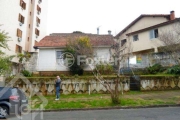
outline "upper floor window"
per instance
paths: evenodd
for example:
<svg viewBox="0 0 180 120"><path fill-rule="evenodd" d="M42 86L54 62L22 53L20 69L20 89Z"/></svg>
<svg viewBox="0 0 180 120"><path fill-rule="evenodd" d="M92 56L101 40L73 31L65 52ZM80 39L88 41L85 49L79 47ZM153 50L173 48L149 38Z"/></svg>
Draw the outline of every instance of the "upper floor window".
<svg viewBox="0 0 180 120"><path fill-rule="evenodd" d="M19 15L19 19L18 17L19 23L20 21L23 25L24 23L24 19L25 19L20 13Z"/></svg>
<svg viewBox="0 0 180 120"><path fill-rule="evenodd" d="M158 29L154 29L149 32L150 38L150 39L157 38L158 38Z"/></svg>
<svg viewBox="0 0 180 120"><path fill-rule="evenodd" d="M122 39L124 40L121 40L121 47L128 41L126 39Z"/></svg>
<svg viewBox="0 0 180 120"><path fill-rule="evenodd" d="M133 37L133 41L138 41L139 40L138 35L134 35Z"/></svg>
<svg viewBox="0 0 180 120"><path fill-rule="evenodd" d="M40 21L40 20L37 16L36 19L37 27L39 27Z"/></svg>
<svg viewBox="0 0 180 120"><path fill-rule="evenodd" d="M26 3L22 0L20 0L20 5L25 11L26 7Z"/></svg>
<svg viewBox="0 0 180 120"><path fill-rule="evenodd" d="M35 31L35 33L38 37L40 35L40 31L36 28Z"/></svg>
<svg viewBox="0 0 180 120"><path fill-rule="evenodd" d="M17 29L17 37L22 38L22 31L19 29Z"/></svg>
<svg viewBox="0 0 180 120"><path fill-rule="evenodd" d="M41 12L41 7L40 9L39 5L37 5L37 13L40 14Z"/></svg>
<svg viewBox="0 0 180 120"><path fill-rule="evenodd" d="M15 52L18 53L22 53L22 47L16 44L16 47Z"/></svg>

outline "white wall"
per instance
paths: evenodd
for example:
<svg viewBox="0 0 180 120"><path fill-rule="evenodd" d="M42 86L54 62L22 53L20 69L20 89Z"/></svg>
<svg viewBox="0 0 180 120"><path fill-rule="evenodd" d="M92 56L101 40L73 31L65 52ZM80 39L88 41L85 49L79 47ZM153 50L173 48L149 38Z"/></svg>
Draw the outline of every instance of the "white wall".
<svg viewBox="0 0 180 120"><path fill-rule="evenodd" d="M63 51L63 49L57 49L53 48L55 49L40 49L39 52L38 62L37 71L69 71L69 69L63 65L62 64L58 64L56 61L56 51ZM110 57L110 55L109 48L107 47L103 47L99 48L95 48L94 52L96 53L99 59L97 60L96 58L95 61L97 62L101 60L102 61L109 61ZM87 71L91 70L91 68L87 66L83 69Z"/></svg>
<svg viewBox="0 0 180 120"><path fill-rule="evenodd" d="M39 52L38 62L37 71L69 71L67 70L69 69L64 66L61 66L63 65L57 63L56 60L56 52L57 50L61 51L63 49L40 49Z"/></svg>

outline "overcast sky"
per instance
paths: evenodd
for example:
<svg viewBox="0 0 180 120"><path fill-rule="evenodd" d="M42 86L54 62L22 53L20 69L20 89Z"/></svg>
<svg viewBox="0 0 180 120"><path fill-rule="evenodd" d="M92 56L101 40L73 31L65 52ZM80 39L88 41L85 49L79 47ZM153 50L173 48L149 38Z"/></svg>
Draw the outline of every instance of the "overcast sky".
<svg viewBox="0 0 180 120"><path fill-rule="evenodd" d="M180 4L179 0L48 0L47 31L48 34L53 33L71 33L74 31L80 31L85 33L89 33L96 34L97 32L97 27L99 27L100 32L98 33L103 34L107 34L108 32L106 31L111 30L113 35L115 35L118 33L131 22L142 14L168 14L173 10L175 11L175 15L176 17L180 17Z"/></svg>

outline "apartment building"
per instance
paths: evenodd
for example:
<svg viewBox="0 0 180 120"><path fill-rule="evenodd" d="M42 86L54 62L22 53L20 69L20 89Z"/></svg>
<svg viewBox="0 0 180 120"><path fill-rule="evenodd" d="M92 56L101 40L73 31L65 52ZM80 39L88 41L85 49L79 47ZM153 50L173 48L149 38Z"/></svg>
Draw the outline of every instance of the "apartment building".
<svg viewBox="0 0 180 120"><path fill-rule="evenodd" d="M170 14L143 14L141 15L133 21L126 27L115 36L115 38L119 43L121 47L125 47L123 46L126 45L126 47L131 47L131 51L130 52L132 53L130 59L125 60L125 62L121 64L122 66L120 67L129 67L127 66L134 67L139 67L143 68L158 62L164 65L166 65L175 64L173 60L171 59L169 55L161 53L160 54L160 49L163 45L161 41L158 38L162 31L173 31L174 24L178 23L178 22L180 18L176 18L175 16L175 12L171 10ZM127 45L129 44L130 46Z"/></svg>
<svg viewBox="0 0 180 120"><path fill-rule="evenodd" d="M17 55L17 53L23 53L26 51L33 53L38 51L33 48L33 47L37 41L38 43L45 35L46 37L46 28L47 14L47 10L48 0L1 0L0 3L0 25L1 23L0 29L5 31L8 32L8 36L10 37L8 43L10 50L4 50L4 52L8 55ZM18 58L14 57L12 60L13 64L13 73L16 73L17 71Z"/></svg>

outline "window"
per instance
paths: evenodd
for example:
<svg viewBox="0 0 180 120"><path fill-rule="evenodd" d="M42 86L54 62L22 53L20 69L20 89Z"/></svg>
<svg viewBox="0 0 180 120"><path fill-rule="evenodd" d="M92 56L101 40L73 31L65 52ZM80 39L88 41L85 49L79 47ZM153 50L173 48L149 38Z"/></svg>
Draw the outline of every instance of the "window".
<svg viewBox="0 0 180 120"><path fill-rule="evenodd" d="M37 16L36 19L37 27L39 27L40 21L40 20Z"/></svg>
<svg viewBox="0 0 180 120"><path fill-rule="evenodd" d="M16 48L15 52L17 53L21 53L22 51L22 47L16 44Z"/></svg>
<svg viewBox="0 0 180 120"><path fill-rule="evenodd" d="M18 18L19 22L22 22L20 23L24 24L24 19L25 19L20 13L19 15L19 20Z"/></svg>
<svg viewBox="0 0 180 120"><path fill-rule="evenodd" d="M37 13L40 14L41 13L41 9L37 4Z"/></svg>
<svg viewBox="0 0 180 120"><path fill-rule="evenodd" d="M22 31L19 29L17 29L17 37L22 38Z"/></svg>
<svg viewBox="0 0 180 120"><path fill-rule="evenodd" d="M22 0L20 0L20 6L23 7L21 8L25 10L26 8L26 3Z"/></svg>
<svg viewBox="0 0 180 120"><path fill-rule="evenodd" d="M139 40L138 35L134 35L133 37L133 41L138 41Z"/></svg>
<svg viewBox="0 0 180 120"><path fill-rule="evenodd" d="M149 33L150 37L150 39L157 38L158 38L158 29L153 29L155 30L151 30Z"/></svg>
<svg viewBox="0 0 180 120"><path fill-rule="evenodd" d="M38 37L40 35L40 31L36 28L35 31L35 33Z"/></svg>
<svg viewBox="0 0 180 120"><path fill-rule="evenodd" d="M56 62L59 64L64 64L63 55L62 57L63 51L56 51Z"/></svg>
<svg viewBox="0 0 180 120"><path fill-rule="evenodd" d="M128 41L125 39L123 40L121 40L121 46L122 46Z"/></svg>
<svg viewBox="0 0 180 120"><path fill-rule="evenodd" d="M29 36L27 40L28 42L29 40Z"/></svg>
<svg viewBox="0 0 180 120"><path fill-rule="evenodd" d="M30 29L30 25L29 23L29 27Z"/></svg>

